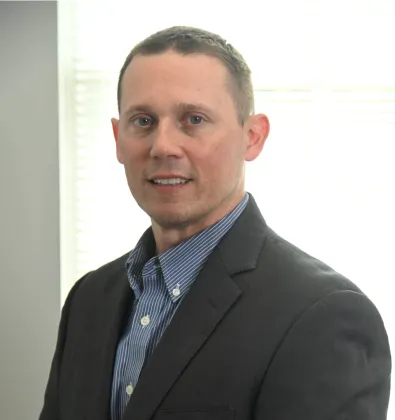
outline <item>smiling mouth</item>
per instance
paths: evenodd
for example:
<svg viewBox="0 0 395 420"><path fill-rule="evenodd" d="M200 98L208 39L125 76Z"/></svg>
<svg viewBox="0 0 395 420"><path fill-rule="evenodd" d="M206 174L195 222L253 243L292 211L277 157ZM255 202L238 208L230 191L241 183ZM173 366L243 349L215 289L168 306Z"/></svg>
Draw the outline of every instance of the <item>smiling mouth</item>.
<svg viewBox="0 0 395 420"><path fill-rule="evenodd" d="M158 186L180 186L185 185L192 181L191 179L177 178L165 178L161 179L156 179L150 180L151 183Z"/></svg>

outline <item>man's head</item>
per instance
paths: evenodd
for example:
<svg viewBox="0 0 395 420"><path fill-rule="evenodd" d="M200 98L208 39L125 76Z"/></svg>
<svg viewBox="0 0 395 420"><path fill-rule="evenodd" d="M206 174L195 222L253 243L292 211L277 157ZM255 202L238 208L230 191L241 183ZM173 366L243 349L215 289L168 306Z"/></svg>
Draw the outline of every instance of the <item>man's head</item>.
<svg viewBox="0 0 395 420"><path fill-rule="evenodd" d="M112 120L117 149L118 160L124 165L129 187L137 203L151 217L154 227L188 231L191 235L218 221L240 201L244 193L244 162L255 158L259 155L269 131L269 124L265 115L253 115L253 98L250 71L240 54L218 35L194 28L174 27L154 34L136 46L128 56L120 73L118 89L119 120Z"/></svg>

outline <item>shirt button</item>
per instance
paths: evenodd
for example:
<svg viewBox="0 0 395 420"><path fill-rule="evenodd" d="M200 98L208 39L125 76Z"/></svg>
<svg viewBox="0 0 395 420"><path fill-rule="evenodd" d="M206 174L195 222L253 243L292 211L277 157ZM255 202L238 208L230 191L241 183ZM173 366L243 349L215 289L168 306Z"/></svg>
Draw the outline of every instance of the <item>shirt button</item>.
<svg viewBox="0 0 395 420"><path fill-rule="evenodd" d="M178 297L180 294L180 290L178 287L176 288L172 291L173 295L173 296Z"/></svg>
<svg viewBox="0 0 395 420"><path fill-rule="evenodd" d="M133 392L134 389L132 385L131 384L126 387L126 391L127 395L129 395L130 396Z"/></svg>
<svg viewBox="0 0 395 420"><path fill-rule="evenodd" d="M149 325L150 321L150 317L148 315L141 318L141 325L145 326Z"/></svg>

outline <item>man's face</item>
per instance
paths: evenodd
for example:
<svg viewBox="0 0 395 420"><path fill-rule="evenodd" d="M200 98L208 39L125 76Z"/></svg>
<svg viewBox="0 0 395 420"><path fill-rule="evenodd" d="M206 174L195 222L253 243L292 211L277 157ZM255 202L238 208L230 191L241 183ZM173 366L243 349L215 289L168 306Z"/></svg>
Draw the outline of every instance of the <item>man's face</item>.
<svg viewBox="0 0 395 420"><path fill-rule="evenodd" d="M227 70L219 60L202 54L181 55L174 52L167 52L159 55L136 56L126 70L122 84L122 96L119 121L113 120L118 160L124 165L128 183L133 196L138 204L151 218L153 222L165 228L187 228L195 225L197 231L219 220L242 199L244 192L244 162L249 152L250 133L248 127L240 125L234 102L229 92Z"/></svg>

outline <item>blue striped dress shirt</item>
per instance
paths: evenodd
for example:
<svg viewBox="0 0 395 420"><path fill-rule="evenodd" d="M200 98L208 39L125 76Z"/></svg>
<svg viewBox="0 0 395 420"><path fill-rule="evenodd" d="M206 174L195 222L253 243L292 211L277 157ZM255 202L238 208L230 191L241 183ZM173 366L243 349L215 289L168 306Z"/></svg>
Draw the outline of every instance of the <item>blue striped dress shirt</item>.
<svg viewBox="0 0 395 420"><path fill-rule="evenodd" d="M217 223L174 247L159 255L155 255L155 242L151 227L145 232L128 258L126 264L127 275L135 297L127 325L118 345L115 361L113 379L111 405L111 412L112 420L121 420L124 411L142 370L146 364L172 318L180 302L185 296L196 278L204 263L217 244L238 218L247 205L249 198L247 192L242 201L227 215Z"/></svg>

